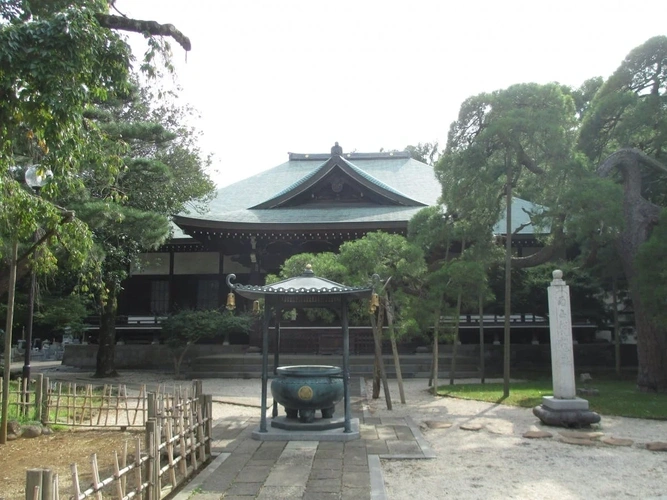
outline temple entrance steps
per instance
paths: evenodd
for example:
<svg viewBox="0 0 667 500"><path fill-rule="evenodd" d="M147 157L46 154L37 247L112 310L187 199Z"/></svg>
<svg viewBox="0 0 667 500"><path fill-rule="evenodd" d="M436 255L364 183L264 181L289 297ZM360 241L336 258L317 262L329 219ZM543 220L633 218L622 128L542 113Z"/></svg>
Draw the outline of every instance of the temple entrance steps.
<svg viewBox="0 0 667 500"><path fill-rule="evenodd" d="M207 356L201 356L194 359L186 371L189 377L196 378L260 378L262 370L262 354L254 353L252 354L223 354ZM431 372L432 354L400 354L400 365L403 378L428 378ZM329 365L342 366L342 355L280 354L279 366L304 365ZM479 377L479 360L476 356L464 355L457 355L456 372L456 378L468 378ZM374 355L350 355L350 376L372 376L374 359ZM439 358L439 378L448 378L451 364L451 353L443 353ZM392 355L383 355L386 372L389 378L397 377ZM269 369L272 373L274 366L274 354L269 355Z"/></svg>

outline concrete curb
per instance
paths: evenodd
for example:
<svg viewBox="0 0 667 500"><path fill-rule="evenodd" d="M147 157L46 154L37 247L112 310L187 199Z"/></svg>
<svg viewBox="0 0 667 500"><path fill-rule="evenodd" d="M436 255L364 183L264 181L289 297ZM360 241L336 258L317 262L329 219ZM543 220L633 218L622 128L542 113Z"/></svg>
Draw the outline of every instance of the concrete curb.
<svg viewBox="0 0 667 500"><path fill-rule="evenodd" d="M203 484L222 464L232 453L221 453L203 470L196 475L194 479L190 482L180 491L174 496L173 496L171 500L186 500L192 496L198 488L201 488Z"/></svg>
<svg viewBox="0 0 667 500"><path fill-rule="evenodd" d="M387 498L384 481L381 468L380 457L377 455L368 455L368 463L370 475L371 491L371 500L386 500Z"/></svg>

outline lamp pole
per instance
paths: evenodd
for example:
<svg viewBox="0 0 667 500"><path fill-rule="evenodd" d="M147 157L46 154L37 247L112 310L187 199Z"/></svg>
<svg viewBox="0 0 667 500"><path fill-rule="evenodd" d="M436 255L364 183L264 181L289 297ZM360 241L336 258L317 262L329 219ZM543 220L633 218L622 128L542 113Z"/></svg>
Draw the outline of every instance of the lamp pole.
<svg viewBox="0 0 667 500"><path fill-rule="evenodd" d="M23 380L30 384L30 367L32 343L32 335L34 311L34 303L37 290L36 273L33 265L31 272L31 277L28 301L28 318L26 327L26 343L24 357L24 364L22 374ZM41 168L39 165L32 165L26 169L25 176L26 184L32 188L38 197L41 189L53 175L50 170ZM38 229L34 231L34 242L39 239ZM26 403L28 403L28 393L25 394Z"/></svg>

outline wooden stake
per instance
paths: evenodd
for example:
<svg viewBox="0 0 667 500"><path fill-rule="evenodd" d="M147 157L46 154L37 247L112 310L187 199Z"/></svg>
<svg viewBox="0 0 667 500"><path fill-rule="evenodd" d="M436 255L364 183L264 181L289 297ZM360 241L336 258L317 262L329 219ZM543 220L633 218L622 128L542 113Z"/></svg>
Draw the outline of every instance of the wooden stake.
<svg viewBox="0 0 667 500"><path fill-rule="evenodd" d="M81 492L80 487L77 467L76 463L72 463L70 467L72 476L72 484L74 495L74 500L81 500Z"/></svg>
<svg viewBox="0 0 667 500"><path fill-rule="evenodd" d="M170 479L172 488L176 488L177 483L176 480L176 475L174 461L174 447L172 439L173 438L172 427L172 418L166 420L166 433L167 447L166 445L167 452L167 456L169 465Z"/></svg>
<svg viewBox="0 0 667 500"><path fill-rule="evenodd" d="M188 405L188 428L190 440L190 448L191 458L193 470L197 470L198 466L197 462L196 449L196 437L195 439L193 416L192 410L191 399L187 399Z"/></svg>
<svg viewBox="0 0 667 500"><path fill-rule="evenodd" d="M26 497L29 498L33 497L34 499L35 492L39 492L41 491L43 475L44 469L30 469L26 471ZM28 494L32 492L32 495ZM39 495L37 498L39 499Z"/></svg>
<svg viewBox="0 0 667 500"><path fill-rule="evenodd" d="M55 419L56 424L58 421L58 416L59 412L62 393L62 382L58 382L58 390L56 402Z"/></svg>
<svg viewBox="0 0 667 500"><path fill-rule="evenodd" d="M44 377L42 373L36 375L35 396L35 413L36 411L35 419L41 422L42 418L42 408L43 388L43 381Z"/></svg>
<svg viewBox="0 0 667 500"><path fill-rule="evenodd" d="M53 499L55 500L59 500L59 477L57 473L55 473L53 479L53 488L54 494Z"/></svg>
<svg viewBox="0 0 667 500"><path fill-rule="evenodd" d="M178 415L180 443L181 461L181 472L184 478L187 476L187 456L185 436L185 429L184 422L183 409L179 407L179 415Z"/></svg>
<svg viewBox="0 0 667 500"><path fill-rule="evenodd" d="M103 397L103 407L105 411L105 427L107 426L110 408L111 402L110 404L111 396L112 386L107 386L105 384L105 395L106 397L107 387L108 387L108 395L105 400ZM107 405L104 405L105 401Z"/></svg>
<svg viewBox="0 0 667 500"><path fill-rule="evenodd" d="M121 469L125 469L127 462L128 444L128 440L125 440L123 446L123 453L121 457ZM126 477L124 474L121 478L121 485L123 494L123 498L125 496L126 492Z"/></svg>
<svg viewBox="0 0 667 500"><path fill-rule="evenodd" d="M124 497L123 485L121 480L120 471L120 466L118 457L118 453L114 450L114 476L116 484L116 492L120 500Z"/></svg>
<svg viewBox="0 0 667 500"><path fill-rule="evenodd" d="M135 460L136 480L137 484L136 485L136 491L137 495L141 494L143 485L142 481L141 464L141 442L140 438L136 438L135 443Z"/></svg>
<svg viewBox="0 0 667 500"><path fill-rule="evenodd" d="M91 463L93 475L93 487L95 491L97 500L102 500L102 495L100 489L101 488L100 481L98 465L97 461L97 457L95 453L93 453L90 458L91 459Z"/></svg>
<svg viewBox="0 0 667 500"><path fill-rule="evenodd" d="M203 427L204 425L202 410L202 405L198 403L196 409L197 413L196 417L197 421L197 433L198 443L199 457L202 464L206 461L205 439ZM202 397L200 395L198 401L201 401Z"/></svg>

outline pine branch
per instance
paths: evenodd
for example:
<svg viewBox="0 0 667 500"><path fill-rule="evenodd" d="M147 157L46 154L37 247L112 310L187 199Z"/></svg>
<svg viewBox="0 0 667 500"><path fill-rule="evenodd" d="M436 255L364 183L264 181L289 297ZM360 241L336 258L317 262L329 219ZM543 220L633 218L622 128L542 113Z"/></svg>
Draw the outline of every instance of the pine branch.
<svg viewBox="0 0 667 500"><path fill-rule="evenodd" d="M167 36L172 38L183 47L184 51L191 51L191 40L181 32L173 24L161 24L155 21L138 20L114 15L98 13L95 16L100 25L109 29L142 33L147 33L154 36Z"/></svg>

